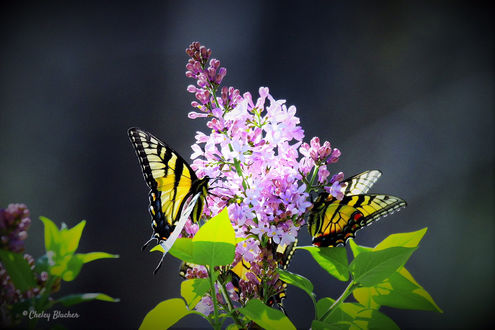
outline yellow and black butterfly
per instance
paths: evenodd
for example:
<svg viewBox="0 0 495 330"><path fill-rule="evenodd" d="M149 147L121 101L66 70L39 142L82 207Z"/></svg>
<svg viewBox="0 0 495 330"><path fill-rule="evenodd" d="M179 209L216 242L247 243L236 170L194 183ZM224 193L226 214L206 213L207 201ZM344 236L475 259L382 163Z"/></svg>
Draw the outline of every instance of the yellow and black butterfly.
<svg viewBox="0 0 495 330"><path fill-rule="evenodd" d="M320 193L315 201L309 217L309 231L313 238L312 244L321 247L334 247L340 244L345 245L348 239L355 236L355 232L363 227L368 225L383 216L386 216L406 206L406 202L402 199L391 195L375 194L366 194L372 186L380 177L382 173L377 170L369 170L341 181L345 185L344 196L342 200L338 200L328 193Z"/></svg>
<svg viewBox="0 0 495 330"><path fill-rule="evenodd" d="M297 242L297 240L290 244L286 244L282 245L273 243L270 244L272 251L274 251L273 255L278 267L279 268L284 270L288 268L289 264L294 253ZM250 270L251 264L242 258L230 271L232 278L232 283L236 292L240 291L239 280L248 280L246 275ZM285 312L282 304L283 300L286 296L287 283L279 279L279 291L268 294L266 305L271 306L277 305L281 310ZM259 296L266 296L266 292L259 292ZM263 291L263 285L259 287ZM261 282L261 279L257 279Z"/></svg>
<svg viewBox="0 0 495 330"><path fill-rule="evenodd" d="M153 233L151 238L144 244L143 249L155 238L159 243L167 240L175 229L181 231L185 221L190 215L193 222L197 222L201 216L208 191L209 177L199 179L186 161L169 146L151 134L137 128L129 128L128 134L137 154L145 180L150 189L149 198L149 211L151 215ZM184 206L189 198L191 203L195 203L193 208ZM178 226L180 218L184 219L180 230Z"/></svg>

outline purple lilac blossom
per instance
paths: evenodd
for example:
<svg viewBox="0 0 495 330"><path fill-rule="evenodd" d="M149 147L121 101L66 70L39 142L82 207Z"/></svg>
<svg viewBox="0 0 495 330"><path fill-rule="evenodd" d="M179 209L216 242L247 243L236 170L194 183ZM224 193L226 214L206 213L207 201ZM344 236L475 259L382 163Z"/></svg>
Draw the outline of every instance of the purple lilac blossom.
<svg viewBox="0 0 495 330"><path fill-rule="evenodd" d="M267 247L271 244L289 244L294 242L308 212L311 207L310 192L326 191L340 200L343 196L340 180L344 177L341 172L332 176L328 166L338 160L341 153L327 141L321 143L318 137L312 138L309 144L303 141L304 133L294 105L287 106L285 100L277 100L271 95L268 87L259 87L257 100L248 91L242 95L237 89L220 85L227 72L216 58L211 58L212 51L194 41L186 50L190 58L186 66L186 76L196 80L196 85L188 85L187 90L197 98L190 104L196 109L188 115L190 119L206 118L209 134L196 132L196 142L192 147L192 167L199 178L207 176L218 179L211 188L204 212L208 219L227 207L237 237L247 239L237 245L233 266L244 260L252 267L239 282L239 302L260 296L260 281L269 282L274 292L280 288L280 282L276 273L277 263L274 259L272 250ZM212 311L211 299L203 298L196 308L206 313ZM186 226L186 234L191 237L198 230L189 222ZM220 96L215 95L220 90Z"/></svg>
<svg viewBox="0 0 495 330"><path fill-rule="evenodd" d="M6 209L0 209L0 248L4 250L16 253L24 253L24 241L27 237L27 231L31 223L30 217L30 213L26 205L21 203L10 203ZM0 293L0 326L4 326L10 328L19 322L18 315L11 314L11 307L20 301L38 296L46 286L48 279L48 273L44 271L34 274L36 278L37 286L23 292L16 288L6 268L0 263L0 282L2 286ZM28 263L29 267L34 271L35 265L35 260L30 254L24 254L24 258ZM56 285L60 285L59 281Z"/></svg>

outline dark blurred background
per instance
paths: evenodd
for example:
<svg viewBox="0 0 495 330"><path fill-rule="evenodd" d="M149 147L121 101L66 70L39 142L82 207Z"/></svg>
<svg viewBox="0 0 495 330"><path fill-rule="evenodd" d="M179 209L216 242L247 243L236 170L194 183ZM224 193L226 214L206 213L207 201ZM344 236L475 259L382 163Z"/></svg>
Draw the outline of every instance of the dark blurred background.
<svg viewBox="0 0 495 330"><path fill-rule="evenodd" d="M373 246L391 233L413 231L428 226L428 233L406 266L446 313L383 309L403 328L480 328L493 319L494 287L493 80L493 13L490 7L454 1L416 2L393 1L387 2L269 3L260 2L183 2L72 4L61 2L1 4L0 205L21 201L29 206L33 219L26 250L36 258L44 253L42 223L37 219L41 215L72 226L85 218L88 222L79 247L79 252L102 251L120 254L120 259L101 260L86 265L75 282L63 283L62 294L77 292L103 292L121 299L120 303L93 302L69 308L81 315L79 319L62 321L67 328L137 328L147 312L162 300L179 296L179 261L168 255L160 273L152 275L160 256L139 250L151 234L146 187L125 130L135 125L155 133L188 159L196 130L206 131L205 121L187 119L192 98L185 86L194 82L184 76L187 57L184 50L192 40L206 44L229 71L224 83L257 96L258 86L268 86L272 95L296 107L308 140L315 135L341 149L343 156L330 170L353 174L376 167L385 173L372 191L399 195L409 202L408 208L359 232L356 243ZM318 297L339 297L345 285L331 278L303 251L297 252L289 269L312 279ZM313 315L310 299L296 288L289 288L286 310L298 328L308 328ZM179 327L207 327L207 322L195 316L179 321ZM310 237L304 229L300 236L301 244L310 244Z"/></svg>

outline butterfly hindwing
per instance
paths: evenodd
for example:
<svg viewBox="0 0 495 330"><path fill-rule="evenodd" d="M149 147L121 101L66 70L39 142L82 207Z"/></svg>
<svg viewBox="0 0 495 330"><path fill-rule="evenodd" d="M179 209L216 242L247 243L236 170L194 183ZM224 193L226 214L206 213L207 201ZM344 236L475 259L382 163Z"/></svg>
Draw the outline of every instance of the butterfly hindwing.
<svg viewBox="0 0 495 330"><path fill-rule="evenodd" d="M367 171L342 181L346 185L343 200L338 200L326 193L320 194L316 200L309 219L309 229L310 233L313 237L313 244L322 247L332 247L341 244L345 244L348 239L355 236L356 231L368 225L382 216L386 216L406 206L406 202L400 198L391 195L375 194L365 194L381 175L381 171L374 170Z"/></svg>
<svg viewBox="0 0 495 330"><path fill-rule="evenodd" d="M192 221L198 221L204 205L203 201L207 193L207 188L208 178L198 179L195 173L184 159L170 147L151 134L137 128L130 128L128 132L129 137L134 147L140 163L145 180L150 189L149 198L150 205L149 210L153 220L152 225L154 232L153 237L161 241L166 240L174 229L181 215L181 213L189 197L198 193L201 193L191 213Z"/></svg>

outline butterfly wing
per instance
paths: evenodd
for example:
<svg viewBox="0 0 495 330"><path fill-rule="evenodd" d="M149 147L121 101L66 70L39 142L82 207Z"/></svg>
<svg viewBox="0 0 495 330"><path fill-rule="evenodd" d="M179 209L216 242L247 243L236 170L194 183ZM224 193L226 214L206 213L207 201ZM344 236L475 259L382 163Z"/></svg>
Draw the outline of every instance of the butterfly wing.
<svg viewBox="0 0 495 330"><path fill-rule="evenodd" d="M295 247L297 246L298 241L296 238L295 242L291 243L292 244L277 245L275 251L275 259L277 262L280 269L286 270L288 267L295 251ZM286 297L287 283L281 280L279 280L281 283L279 292L274 295L268 299L268 305L272 306L276 304L285 312L282 305L284 297Z"/></svg>
<svg viewBox="0 0 495 330"><path fill-rule="evenodd" d="M159 241L166 240L174 229L179 219L182 210L188 197L200 191L202 192L202 196L198 200L193 211L193 221L197 220L202 211L203 199L206 193L207 179L199 180L194 172L183 158L170 147L151 134L137 128L130 128L128 132L129 137L134 147L140 163L145 180L150 189L149 197L150 205L149 210L153 219L152 226L154 233L153 237L158 239ZM197 205L201 206L199 211Z"/></svg>
<svg viewBox="0 0 495 330"><path fill-rule="evenodd" d="M311 213L310 218L310 233L313 237L313 244L322 247L333 247L341 244L345 244L350 237L355 237L356 231L368 225L383 216L386 216L406 206L406 202L402 199L394 196L374 194L360 194L356 195L345 196L341 201L335 200L328 202L323 202L323 206L315 207L316 211Z"/></svg>
<svg viewBox="0 0 495 330"><path fill-rule="evenodd" d="M378 170L369 170L356 175L355 175L344 180L340 183L346 184L345 185L344 195L349 195L366 194L368 191L381 176L382 172Z"/></svg>

